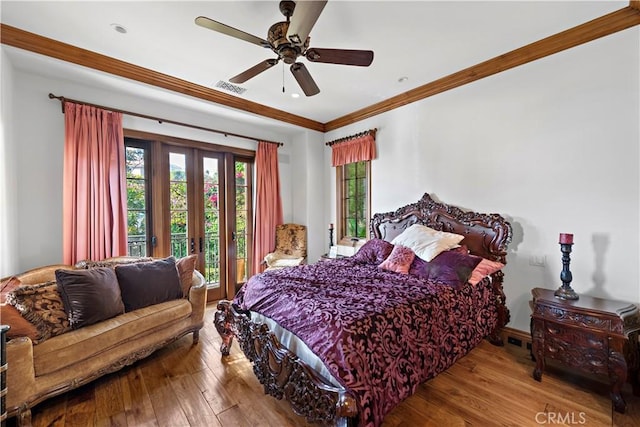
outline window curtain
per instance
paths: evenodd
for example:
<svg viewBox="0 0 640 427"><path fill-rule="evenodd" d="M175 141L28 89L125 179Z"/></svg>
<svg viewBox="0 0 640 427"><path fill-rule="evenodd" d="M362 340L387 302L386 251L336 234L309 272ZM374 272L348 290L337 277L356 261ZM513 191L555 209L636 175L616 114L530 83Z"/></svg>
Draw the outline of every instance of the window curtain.
<svg viewBox="0 0 640 427"><path fill-rule="evenodd" d="M278 144L259 141L255 160L256 168L256 191L253 260L252 273L255 274L264 271L264 266L261 262L267 254L275 249L275 226L283 223L283 216L280 186L278 160Z"/></svg>
<svg viewBox="0 0 640 427"><path fill-rule="evenodd" d="M127 251L127 202L125 168L125 153L122 123L122 113L111 112L91 106L65 102L65 137L63 183L63 258L65 264L72 265L83 259L101 260L108 257L126 255Z"/></svg>
<svg viewBox="0 0 640 427"><path fill-rule="evenodd" d="M344 165L350 163L373 160L376 156L375 139L373 133L368 133L368 134L331 145L332 149L332 166L335 167Z"/></svg>

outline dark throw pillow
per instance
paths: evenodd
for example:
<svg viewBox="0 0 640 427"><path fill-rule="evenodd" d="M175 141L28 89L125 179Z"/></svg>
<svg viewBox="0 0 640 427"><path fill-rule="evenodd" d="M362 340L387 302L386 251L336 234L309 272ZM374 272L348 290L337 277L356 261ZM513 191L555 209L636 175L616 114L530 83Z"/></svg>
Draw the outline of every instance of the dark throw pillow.
<svg viewBox="0 0 640 427"><path fill-rule="evenodd" d="M113 269L106 267L100 267L87 270L66 270L60 269L55 271L58 289L60 294L72 328L76 329L108 319L124 312L124 307L117 278Z"/></svg>
<svg viewBox="0 0 640 427"><path fill-rule="evenodd" d="M389 257L395 245L381 239L371 239L364 244L351 259L359 263L370 264L379 264Z"/></svg>
<svg viewBox="0 0 640 427"><path fill-rule="evenodd" d="M183 294L177 268L174 257L149 262L119 265L114 268L120 288L122 300L124 304L126 312L152 305L181 298Z"/></svg>
<svg viewBox="0 0 640 427"><path fill-rule="evenodd" d="M455 250L443 251L431 261L427 262L417 257L414 260L409 271L409 274L437 283L445 284L456 288L460 288L465 285L471 276L472 271L480 263L481 258L476 256L467 254Z"/></svg>

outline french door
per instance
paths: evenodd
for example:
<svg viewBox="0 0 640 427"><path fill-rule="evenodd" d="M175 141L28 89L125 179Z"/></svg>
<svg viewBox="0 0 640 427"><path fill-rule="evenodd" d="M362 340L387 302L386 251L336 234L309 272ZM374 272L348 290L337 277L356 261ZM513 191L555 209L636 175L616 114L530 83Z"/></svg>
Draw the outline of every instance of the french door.
<svg viewBox="0 0 640 427"><path fill-rule="evenodd" d="M208 289L208 300L216 300L235 294L235 290L247 279L249 266L248 245L250 241L251 223L251 163L245 160L236 158L233 154L208 151L201 149L165 146L165 157L168 161L168 227L164 227L165 237L170 243L170 254L177 258L192 254L198 254L198 269L205 277Z"/></svg>
<svg viewBox="0 0 640 427"><path fill-rule="evenodd" d="M232 298L239 286L246 281L251 263L250 251L252 239L252 182L253 158L236 153L152 142L147 144L127 138L127 162L131 158L135 167L127 167L129 203L129 251L131 255L167 256L172 255L178 258L193 254L198 254L197 268L204 276L208 287L207 300L211 301L223 298ZM133 195L145 194L145 198ZM148 163L145 168L142 159Z"/></svg>

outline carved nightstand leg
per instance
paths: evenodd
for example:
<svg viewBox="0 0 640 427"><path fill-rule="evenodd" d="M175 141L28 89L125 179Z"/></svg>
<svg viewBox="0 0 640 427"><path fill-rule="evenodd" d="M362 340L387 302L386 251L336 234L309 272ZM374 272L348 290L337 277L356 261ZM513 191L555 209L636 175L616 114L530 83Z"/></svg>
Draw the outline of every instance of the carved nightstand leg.
<svg viewBox="0 0 640 427"><path fill-rule="evenodd" d="M543 331L544 323L533 319L531 323L532 339L532 346L531 357L536 363L533 373L534 380L540 381L545 368L544 349L544 335Z"/></svg>
<svg viewBox="0 0 640 427"><path fill-rule="evenodd" d="M640 396L640 334L636 332L629 336L628 346L626 349L626 357L629 373L629 379L632 385L633 393L636 396Z"/></svg>
<svg viewBox="0 0 640 427"><path fill-rule="evenodd" d="M612 383L612 388L610 394L615 410L620 413L624 413L626 408L626 403L621 394L621 389L625 382L627 377L627 367L625 359L623 355L616 351L611 351L609 354L609 376Z"/></svg>

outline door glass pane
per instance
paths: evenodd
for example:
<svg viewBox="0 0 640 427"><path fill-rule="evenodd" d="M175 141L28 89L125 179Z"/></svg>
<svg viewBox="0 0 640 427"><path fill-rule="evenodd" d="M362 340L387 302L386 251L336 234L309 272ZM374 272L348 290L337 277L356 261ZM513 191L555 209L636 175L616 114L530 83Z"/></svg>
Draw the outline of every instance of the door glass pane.
<svg viewBox="0 0 640 427"><path fill-rule="evenodd" d="M145 157L145 149L131 146L127 146L125 152L127 199L127 220L128 244L127 255L134 256L147 256L148 229L147 192L148 186Z"/></svg>
<svg viewBox="0 0 640 427"><path fill-rule="evenodd" d="M219 255L220 239L219 206L220 208L219 198L220 192L218 170L218 160L214 158L203 157L203 198L204 213L204 242L203 249L205 266L204 275L208 286L213 287L220 287L220 259Z"/></svg>
<svg viewBox="0 0 640 427"><path fill-rule="evenodd" d="M235 161L236 219L236 262L237 274L236 283L243 283L247 281L249 265L247 256L248 250L247 246L248 238L248 205L247 201L248 189L247 171L248 164L244 162Z"/></svg>
<svg viewBox="0 0 640 427"><path fill-rule="evenodd" d="M169 201L171 237L170 242L170 252L174 257L179 258L188 255L188 248L187 193L186 158L186 154L174 153L169 153Z"/></svg>

